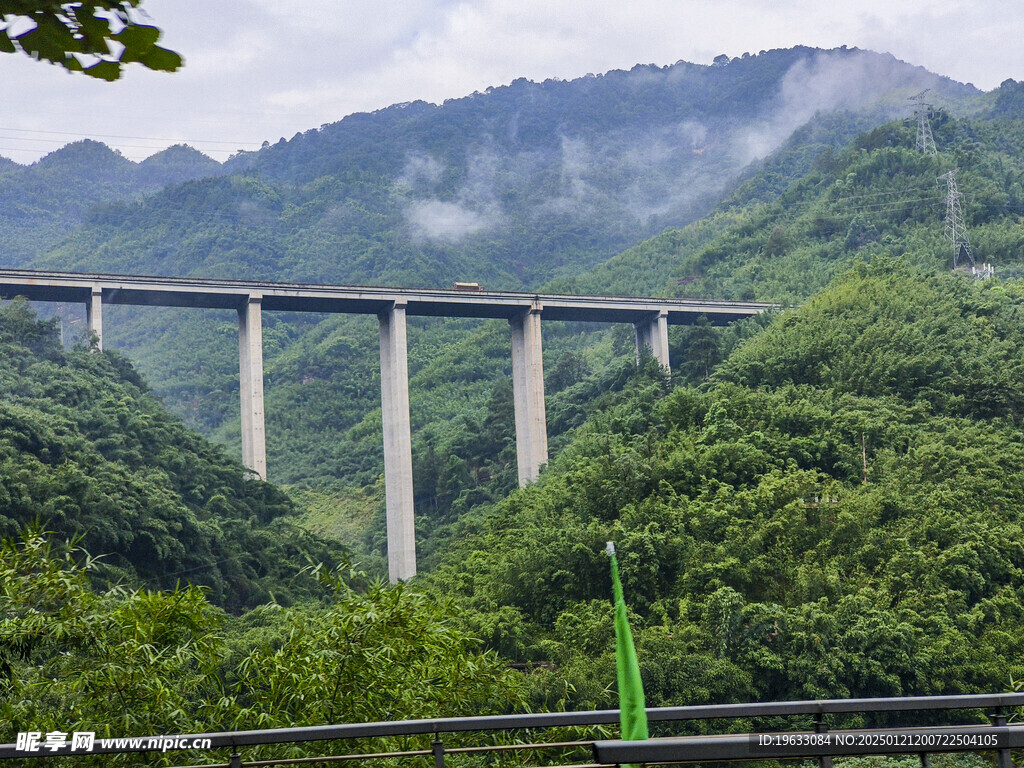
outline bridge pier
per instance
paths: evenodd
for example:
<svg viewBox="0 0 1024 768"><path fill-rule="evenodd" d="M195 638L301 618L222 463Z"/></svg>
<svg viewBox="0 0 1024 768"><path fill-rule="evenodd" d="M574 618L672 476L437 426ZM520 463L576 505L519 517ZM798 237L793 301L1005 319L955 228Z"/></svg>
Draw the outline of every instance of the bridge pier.
<svg viewBox="0 0 1024 768"><path fill-rule="evenodd" d="M520 488L536 480L542 467L548 461L541 330L541 307L536 302L532 308L511 319L514 404L516 429L518 476Z"/></svg>
<svg viewBox="0 0 1024 768"><path fill-rule="evenodd" d="M389 576L391 583L409 579L416 575L416 556L410 415L408 381L406 302L396 300L390 309L379 314L382 407Z"/></svg>
<svg viewBox="0 0 1024 768"><path fill-rule="evenodd" d="M91 286L90 295L86 302L87 330L89 334L90 342L94 337L96 341L94 349L97 351L102 351L102 337L103 333L102 324L102 289L98 286Z"/></svg>
<svg viewBox="0 0 1024 768"><path fill-rule="evenodd" d="M635 333L637 362L640 362L642 350L646 347L650 348L654 357L665 371L669 371L670 367L668 337L668 310L660 310L652 315L649 319L634 323Z"/></svg>
<svg viewBox="0 0 1024 768"><path fill-rule="evenodd" d="M267 477L263 380L262 321L262 294L252 292L238 309L242 455L243 465L265 481Z"/></svg>

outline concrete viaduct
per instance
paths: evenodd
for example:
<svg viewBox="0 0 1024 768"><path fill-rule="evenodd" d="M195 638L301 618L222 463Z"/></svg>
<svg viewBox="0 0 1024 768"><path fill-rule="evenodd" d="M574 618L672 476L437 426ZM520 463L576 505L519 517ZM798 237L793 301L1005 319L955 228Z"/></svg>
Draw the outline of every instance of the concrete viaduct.
<svg viewBox="0 0 1024 768"><path fill-rule="evenodd" d="M263 384L262 311L375 314L379 321L389 574L392 581L408 579L416 574L411 435L409 405L406 318L412 316L503 318L510 323L518 476L521 487L535 480L548 459L541 333L541 320L621 322L634 324L637 354L647 346L664 369L669 367L668 326L693 324L701 315L717 326L776 307L766 303L524 293L515 292L384 288L293 283L0 269L0 297L23 296L32 301L85 303L88 329L102 350L104 305L141 305L233 309L238 313L243 464L263 479L267 478Z"/></svg>

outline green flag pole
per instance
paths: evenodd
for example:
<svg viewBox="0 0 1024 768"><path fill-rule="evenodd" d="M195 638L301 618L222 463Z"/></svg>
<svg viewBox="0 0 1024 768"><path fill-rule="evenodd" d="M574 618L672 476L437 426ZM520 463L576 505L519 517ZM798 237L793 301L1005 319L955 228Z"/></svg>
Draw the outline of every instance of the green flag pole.
<svg viewBox="0 0 1024 768"><path fill-rule="evenodd" d="M633 639L628 622L622 587L620 581L614 543L608 541L606 550L610 557L615 611L615 620L617 678L619 695L621 734L623 740L645 740L649 738L644 695L640 671Z"/></svg>

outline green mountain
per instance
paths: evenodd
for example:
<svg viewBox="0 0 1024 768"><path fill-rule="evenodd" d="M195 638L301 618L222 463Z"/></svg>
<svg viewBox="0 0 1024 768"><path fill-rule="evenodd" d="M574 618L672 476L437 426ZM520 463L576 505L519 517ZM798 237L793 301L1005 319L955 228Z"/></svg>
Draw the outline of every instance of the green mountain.
<svg viewBox="0 0 1024 768"><path fill-rule="evenodd" d="M728 196L710 217L680 230L670 229L558 288L582 290L633 283L650 292L801 302L746 339L682 329L670 342L683 375L715 369L700 386L668 387L657 373L634 379L578 428L537 484L496 504L480 505L435 534L425 565L436 590L458 596L467 622L490 646L517 660L556 670L576 706L612 704L605 687L615 672L605 540L617 541L650 705L846 696L886 696L1000 690L1024 673L1013 645L1024 621L1024 548L1020 547L1021 457L1024 393L1021 387L1021 233L1024 127L1018 105L1021 85L1009 80L989 98L989 111L970 119L938 114L933 123L939 154L917 153L913 125L890 123L865 133L843 150L822 148L801 175L784 172L807 162L804 142L785 146ZM947 186L939 177L954 168L964 200L964 217L976 258L996 266L996 278L983 282L951 267L953 248L943 231Z"/></svg>
<svg viewBox="0 0 1024 768"><path fill-rule="evenodd" d="M587 274L553 283L557 290L588 292L634 286L646 292L695 297L774 300L796 305L827 286L836 276L877 256L897 257L928 274L949 270L954 250L944 234L946 183L937 179L951 168L959 168L959 188L965 192L964 214L976 258L996 265L997 274L1011 279L1019 274L1021 253L1020 217L1024 209L1024 166L1020 161L1024 123L1000 118L956 119L941 114L933 126L941 151L933 157L914 151L914 127L894 122L865 133L844 150L822 149L808 171L784 184L780 170L803 163L809 141L796 141L770 158L758 172L737 187L712 215L683 229L670 229L614 258ZM615 389L609 383L627 362L613 352L629 354L628 329L612 329L602 342L582 339L574 328L572 341L550 334L556 368L582 359L587 365L574 371L570 387L552 387L550 427L559 448L592 405L595 392ZM761 323L753 321L720 332L700 327L671 329L670 348L678 382L699 383L746 336L753 334ZM434 452L475 457L461 479L461 488L476 489L482 455L462 446L455 435ZM434 486L452 494L450 474L442 483L443 471ZM994 104L1017 85L1010 83L994 94Z"/></svg>
<svg viewBox="0 0 1024 768"><path fill-rule="evenodd" d="M132 200L171 184L222 173L220 164L192 148L177 145L155 154L141 163L134 163L99 142L83 140L65 146L27 167L0 157L0 228L4 232L0 241L0 262L5 266L24 266L65 239L96 208L114 201Z"/></svg>
<svg viewBox="0 0 1024 768"><path fill-rule="evenodd" d="M480 279L485 285L596 292L675 294L798 301L821 288L851 260L912 247L935 267L943 260L937 176L953 161L962 165L972 227L983 223L969 206L981 199L971 185L984 179L996 191L996 165L1013 174L1012 136L999 139L985 109L1013 109L1007 86L994 98L884 56L860 51L795 49L733 60L720 66L641 67L571 82L517 83L436 107L420 103L354 116L231 162L229 175L172 185L137 202L93 209L89 221L58 248L35 260L38 266L116 271L442 285L453 279ZM312 526L349 535L365 528L380 506L381 447L375 322L370 318L267 316L265 342L270 479L331 493L302 496ZM417 503L423 536L477 503L499 499L514 486L508 331L504 324L417 320L409 330ZM106 313L107 340L133 357L163 400L189 423L229 445L238 446L236 322L232 312L117 308ZM590 334L581 324L545 326L551 445L556 453L603 393L623 387L633 363L629 327ZM943 112L934 129L944 155L931 160L914 154L911 130L894 123L854 140L861 130L907 110L906 97L928 86L947 109L980 115L972 121ZM675 330L670 341L685 378L698 380L755 325L719 336L707 329ZM683 229L670 229L600 265L600 261L669 221L684 223L722 198L708 217ZM921 227L909 240L906 209ZM882 202L901 207L881 221ZM781 144L763 163L749 162Z"/></svg>
<svg viewBox="0 0 1024 768"><path fill-rule="evenodd" d="M833 142L845 142L864 129L906 112L906 96L929 87L939 104L966 108L978 91L883 55L863 51L793 48L707 67L680 62L668 67L643 66L570 81L517 82L435 106L418 101L348 118L229 161L230 176L170 188L143 203L98 210L89 225L40 262L64 267L232 277L242 273L268 279L437 286L472 277L498 288L534 287L562 272L574 275L671 224L687 223L710 209L725 186L752 162L767 155L818 112L853 112Z"/></svg>
<svg viewBox="0 0 1024 768"><path fill-rule="evenodd" d="M605 540L616 540L649 704L999 691L1024 674L1017 649L1024 626L1022 304L1019 268L1024 188L1024 86L1011 81L984 97L872 54L796 50L740 59L720 67L643 68L575 83L517 84L441 107L417 104L353 118L233 162L231 175L170 186L138 203L106 206L38 264L115 269L143 263L158 271L265 276L365 275L443 283L470 266L511 286L546 279L549 289L771 299L802 306L719 331L704 325L672 330L673 376L634 361L629 327L544 326L553 460L536 485L514 492L508 328L499 323L416 321L410 328L417 506L425 597L374 587L363 597L335 573L336 607L256 610L232 625L226 646L200 596L81 594L115 647L136 648L157 625L175 669L173 695L150 691L153 728L238 716L238 726L388 715L391 699L416 717L443 709L612 705L607 687L615 677ZM112 552L110 574L162 584L184 573L236 607L288 588L295 599L314 589L285 579L305 557L333 553L321 541L291 533L292 504L163 413L121 357L60 348L52 330L13 306L0 317L0 374L11 397L0 402L0 484L7 534L42 516L65 535L83 530L89 550ZM489 197L467 193L474 157L459 141L489 130L495 148L538 136L535 186L508 171L529 159L525 150L496 150L495 174L522 195L499 196L503 216L559 188L542 184L544 152L580 112L551 112L556 95L661 92L677 79L714 90L720 122L736 153L786 98L818 73L868 111L812 112L782 130L776 151L754 166L736 164L701 220L656 235L600 263L585 238L608 232L626 197L625 154L587 165L581 200L603 188L608 220L578 236L553 224L530 233L547 245L527 255L488 222L456 241L414 233L416 205L427 203L446 227L481 224ZM305 524L380 548L380 433L373 320L270 317L265 331L270 472L298 484ZM157 394L226 442L234 440L236 332L232 313L110 309L105 326L159 381ZM12 686L110 668L54 634L37 633L13 665ZM936 180L955 168L976 257L996 264L996 278L984 282L950 269L953 252L942 231L947 188ZM905 109L911 83L949 101L933 120L938 155L914 151L914 125L882 119ZM35 627L36 595L8 564L0 598L18 611L0 631L0 654ZM332 682L331 674L386 656L380 689ZM492 656L479 659L462 630L535 673L515 681ZM482 120L499 98L521 106L516 123ZM28 545L1 558L52 573ZM448 688L450 669L478 670L467 693ZM429 702L403 700L407 679L432 685ZM712 147L664 166L696 174ZM144 621L170 600L183 605L170 622ZM86 679L98 703L106 690L99 674ZM203 645L174 645L200 626ZM907 74L891 92L879 73ZM23 707L8 719L35 723ZM83 695L61 687L61 703Z"/></svg>
<svg viewBox="0 0 1024 768"><path fill-rule="evenodd" d="M736 188L713 213L693 227L670 229L560 287L584 291L632 280L648 291L680 295L738 298L768 297L788 303L802 300L827 285L831 278L854 262L868 260L873 252L902 256L931 271L952 267L953 249L943 230L948 188L941 176L954 169L969 238L978 262L992 262L1003 277L1020 276L1019 217L1024 207L1024 166L1019 157L1024 141L1023 112L1011 108L1022 86L1011 80L989 95L987 109L975 118L955 118L942 111L931 122L939 151L935 156L916 152L913 121L886 124L858 136L847 149L834 150L819 143L815 159L807 163L804 141L782 148L757 173ZM787 170L805 162L808 171L794 175Z"/></svg>

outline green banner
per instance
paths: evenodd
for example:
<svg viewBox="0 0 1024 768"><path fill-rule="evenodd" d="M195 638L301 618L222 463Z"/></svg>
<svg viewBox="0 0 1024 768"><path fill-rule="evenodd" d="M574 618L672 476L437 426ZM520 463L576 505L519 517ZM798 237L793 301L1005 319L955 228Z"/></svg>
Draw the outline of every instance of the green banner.
<svg viewBox="0 0 1024 768"><path fill-rule="evenodd" d="M614 546L612 542L608 542L607 551L610 556L615 612L616 658L620 713L621 733L623 740L645 740L649 738L644 695L639 666L631 631L629 626Z"/></svg>

